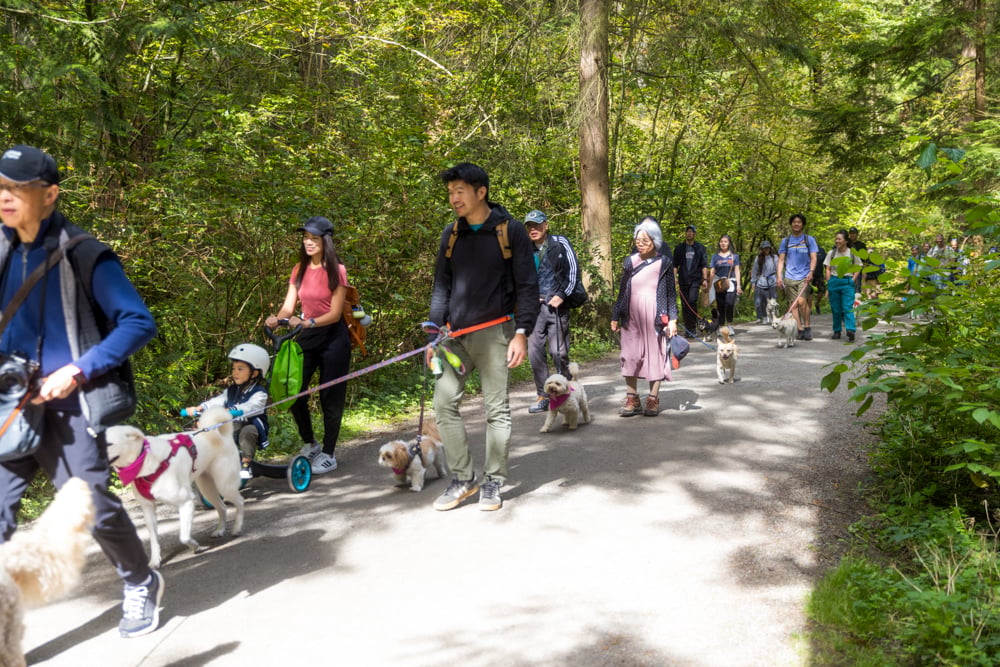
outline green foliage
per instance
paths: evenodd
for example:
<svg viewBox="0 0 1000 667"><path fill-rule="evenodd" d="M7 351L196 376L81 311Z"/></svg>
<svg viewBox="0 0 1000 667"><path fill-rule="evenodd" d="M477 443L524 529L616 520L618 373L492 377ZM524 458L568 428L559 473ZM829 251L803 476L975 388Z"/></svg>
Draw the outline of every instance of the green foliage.
<svg viewBox="0 0 1000 667"><path fill-rule="evenodd" d="M964 521L957 507L930 512L923 521L891 525L885 531L886 547L913 560L908 565L887 567L864 557L848 557L822 578L811 595L806 611L821 631L816 664L843 664L846 655L850 664L909 664L1000 665L1000 560L997 556L998 536L992 525L981 531L971 522Z"/></svg>

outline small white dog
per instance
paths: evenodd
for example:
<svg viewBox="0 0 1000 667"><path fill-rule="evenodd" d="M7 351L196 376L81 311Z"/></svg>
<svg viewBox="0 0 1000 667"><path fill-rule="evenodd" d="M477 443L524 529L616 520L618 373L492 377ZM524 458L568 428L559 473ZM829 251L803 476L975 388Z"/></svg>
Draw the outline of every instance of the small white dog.
<svg viewBox="0 0 1000 667"><path fill-rule="evenodd" d="M589 423L591 419L587 397L585 389L579 381L579 367L577 363L572 362L568 365L569 379L558 373L554 373L547 378L544 384L544 390L549 400L549 409L546 416L546 420L539 432L548 433L554 425L558 414L563 416L564 424L571 430L575 430L580 422Z"/></svg>
<svg viewBox="0 0 1000 667"><path fill-rule="evenodd" d="M722 384L735 382L736 363L738 358L738 348L733 335L732 329L727 326L720 329L721 342L717 344L717 368L718 382Z"/></svg>
<svg viewBox="0 0 1000 667"><path fill-rule="evenodd" d="M795 344L795 340L797 333L797 325L795 320L790 314L786 314L785 316L771 323L772 328L777 332L778 338L778 347L793 347Z"/></svg>
<svg viewBox="0 0 1000 667"><path fill-rule="evenodd" d="M86 549L91 540L91 529L95 521L92 491L84 481L78 478L70 478L58 492L53 501L34 525L15 533L9 541L0 546L0 666L21 667L25 664L22 645L24 630L23 617L25 608L41 606L65 594L77 584L85 562Z"/></svg>
<svg viewBox="0 0 1000 667"><path fill-rule="evenodd" d="M397 483L402 484L409 482L411 491L418 492L423 489L427 470L433 468L436 472L438 478L443 478L448 471L445 461L444 447L437 427L433 419L425 419L418 448L416 438L408 442L397 440L385 444L379 449L378 465L392 469Z"/></svg>
<svg viewBox="0 0 1000 667"><path fill-rule="evenodd" d="M191 486L194 481L203 497L217 510L218 524L212 537L224 536L227 514L224 499L235 506L236 514L232 535L239 535L242 530L244 515L244 500L240 493L240 454L232 435L232 420L228 408L214 407L205 411L198 422L199 430L191 434L177 434L146 436L134 426L113 426L106 433L109 461L118 471L124 485L132 485L137 501L142 509L150 535L151 551L150 566L156 568L161 564L161 550L157 534L156 503L163 502L177 507L179 513L180 541L194 551L201 547L191 536L196 496Z"/></svg>
<svg viewBox="0 0 1000 667"><path fill-rule="evenodd" d="M776 298L768 298L766 310L768 324L773 326L780 318L779 311L779 305Z"/></svg>

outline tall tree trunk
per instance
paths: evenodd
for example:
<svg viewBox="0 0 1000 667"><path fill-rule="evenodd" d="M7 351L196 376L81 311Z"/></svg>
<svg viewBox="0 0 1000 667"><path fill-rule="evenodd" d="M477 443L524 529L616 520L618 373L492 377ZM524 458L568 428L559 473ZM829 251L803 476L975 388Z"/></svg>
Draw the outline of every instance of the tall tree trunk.
<svg viewBox="0 0 1000 667"><path fill-rule="evenodd" d="M606 285L611 285L612 277L611 250L611 225L609 179L608 112L608 61L609 7L608 0L580 0L581 18L581 45L579 101L581 190L582 198L581 220L583 239L589 246L592 258L598 269L598 275Z"/></svg>
<svg viewBox="0 0 1000 667"><path fill-rule="evenodd" d="M986 13L982 5L982 0L964 0L965 9L971 14L973 22L973 30L965 39L962 52L963 60L974 63L970 72L968 68L962 78L964 88L972 92L972 105L969 114L965 116L966 123L984 119L986 112L985 89L985 47Z"/></svg>

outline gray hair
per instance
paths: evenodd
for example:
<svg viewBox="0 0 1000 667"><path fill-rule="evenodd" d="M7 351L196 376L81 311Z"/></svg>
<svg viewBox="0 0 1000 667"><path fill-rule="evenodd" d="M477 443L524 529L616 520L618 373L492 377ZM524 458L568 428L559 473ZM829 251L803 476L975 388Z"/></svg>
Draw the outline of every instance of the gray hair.
<svg viewBox="0 0 1000 667"><path fill-rule="evenodd" d="M646 216L639 224L635 226L633 234L633 240L637 237L640 232L645 232L648 237L653 241L655 249L659 251L663 242L662 233L657 220L650 216Z"/></svg>

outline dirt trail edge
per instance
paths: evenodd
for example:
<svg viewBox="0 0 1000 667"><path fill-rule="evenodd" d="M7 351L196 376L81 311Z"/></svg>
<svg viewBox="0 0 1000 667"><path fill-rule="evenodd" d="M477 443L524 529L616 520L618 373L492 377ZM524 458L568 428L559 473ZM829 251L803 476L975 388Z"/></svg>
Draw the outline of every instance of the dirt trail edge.
<svg viewBox="0 0 1000 667"><path fill-rule="evenodd" d="M378 446L390 436L338 447L339 471L315 479L307 492L293 495L281 480L254 480L244 493L248 501L245 533L211 541L212 512L198 512L194 536L210 548L195 555L178 546L175 514L161 523L166 586L160 630L146 637L124 641L117 636L120 585L95 546L87 565L84 585L73 598L27 614L29 664L78 666L323 665L483 666L540 665L805 665L810 651L802 636L804 598L818 576L835 561L838 541L864 509L857 490L867 471L862 451L870 439L840 389L834 396L820 390L819 379L850 347L829 339L829 315L813 319L815 340L780 350L769 327L740 325L736 329L740 352L736 384L717 384L714 351L696 341L673 382L663 386L659 417L617 417L624 394L616 357L584 365L582 374L596 420L574 432L537 433L545 417L526 413L535 393L527 384L512 391L514 433L503 509L481 513L472 500L449 512L435 512L430 505L446 484L432 479L420 494L395 487L388 471L376 465ZM483 423L473 418L469 437L481 467ZM480 403L473 397L463 410L478 415Z"/></svg>

